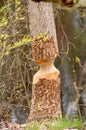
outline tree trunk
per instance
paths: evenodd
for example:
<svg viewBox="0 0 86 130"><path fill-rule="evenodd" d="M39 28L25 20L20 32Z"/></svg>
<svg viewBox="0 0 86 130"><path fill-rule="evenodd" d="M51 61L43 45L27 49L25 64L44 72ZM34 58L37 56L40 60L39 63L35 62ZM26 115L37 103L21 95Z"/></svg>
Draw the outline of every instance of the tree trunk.
<svg viewBox="0 0 86 130"><path fill-rule="evenodd" d="M62 96L62 107L63 115L67 115L65 116L70 120L76 117L77 115L78 108L77 105L77 99L76 86L74 82L76 82L74 78L73 67L73 57L75 57L75 49L72 45L74 44L72 43L76 43L74 45L75 47L78 42L79 44L79 38L77 41L73 38L78 35L78 31L80 30L79 25L80 27L79 20L79 16L77 19L78 14L77 10L69 9L71 10L66 9L62 9L64 10L60 10L65 14L60 16L60 20L58 24L58 19L56 19L56 24L58 36L59 49L61 53L61 61L62 59L60 67L61 76L61 80ZM78 44L77 50L78 50L79 45ZM67 43L71 42L70 43L70 44ZM69 46L69 50L68 48Z"/></svg>
<svg viewBox="0 0 86 130"><path fill-rule="evenodd" d="M62 82L61 88L62 86L62 108L64 116L66 114L67 114L69 118L73 116L73 112L76 116L77 112L77 101L76 103L77 96L75 88L74 82L76 82L77 88L77 90L80 95L80 102L81 104L79 105L82 113L81 113L83 116L85 120L86 118L86 112L85 108L86 100L86 94L85 90L86 82L86 74L83 68L85 67L86 55L86 46L85 42L86 40L85 27L86 23L85 22L86 17L83 17L82 14L85 14L86 12L86 10L85 10L81 8L81 11L80 10L76 9L66 9L68 8L62 10L62 11L64 15L61 15L60 17L60 21L58 24L58 19L56 19L56 24L58 36L59 49L62 54L63 52L63 55L61 55L62 61L60 66L61 78L62 80L61 84ZM76 62L76 58L77 56L80 60L80 63L78 63ZM69 45L69 49L68 54L64 54L66 53L66 49ZM79 93L79 89L83 90ZM75 70L75 73L72 72ZM81 13L81 15L80 16L80 11ZM71 44L66 44L69 43ZM69 112L70 109L70 114Z"/></svg>
<svg viewBox="0 0 86 130"><path fill-rule="evenodd" d="M82 14L86 14L86 9L85 8L82 10L83 9L79 10L79 11L81 19L82 26L82 30L83 32L81 36L81 41L79 50L80 54L80 58L81 64L82 67L79 67L78 73L79 75L79 79L78 77L79 81L78 84L80 91L81 89L80 93L81 97L80 95L80 100L79 104L82 117L83 121L85 121L86 123L86 27L85 29L86 25L86 16L82 17Z"/></svg>
<svg viewBox="0 0 86 130"><path fill-rule="evenodd" d="M31 109L30 112L29 119L35 119L51 117L56 117L59 119L61 116L61 109L60 90L60 82L59 75L60 75L59 71L55 68L53 64L54 60L58 53L57 41L56 34L54 19L52 5L51 3L41 2L39 3L29 0L29 8L30 26L30 33L31 35L36 37L41 33L47 32L48 34L48 40L46 41L43 40L43 36L40 44L38 44L40 41L36 39L32 44L33 58L33 59L40 67L39 71L35 74L33 78L32 99Z"/></svg>
<svg viewBox="0 0 86 130"><path fill-rule="evenodd" d="M52 3L43 2L37 3L39 2L34 2L31 0L27 1L29 2L29 13L30 27L30 34L34 36L37 36L41 33L47 32L51 35L49 36L53 36L56 43L57 43L56 29L55 28L54 17Z"/></svg>

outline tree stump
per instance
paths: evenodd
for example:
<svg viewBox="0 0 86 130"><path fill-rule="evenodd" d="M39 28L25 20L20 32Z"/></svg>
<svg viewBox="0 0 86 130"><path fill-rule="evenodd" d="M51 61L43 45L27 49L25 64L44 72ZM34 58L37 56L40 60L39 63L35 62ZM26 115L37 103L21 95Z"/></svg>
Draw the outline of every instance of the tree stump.
<svg viewBox="0 0 86 130"><path fill-rule="evenodd" d="M56 44L53 39L53 37L51 37L47 39L49 40L44 41L43 39L37 40L37 39L31 44L32 46L33 59L40 67L39 71L35 74L33 78L32 95L32 102L30 111L29 120L35 119L46 118L50 118L54 117L59 119L60 117L61 119L61 106L60 89L60 74L59 70L56 69L54 65L54 61L58 53L58 50Z"/></svg>

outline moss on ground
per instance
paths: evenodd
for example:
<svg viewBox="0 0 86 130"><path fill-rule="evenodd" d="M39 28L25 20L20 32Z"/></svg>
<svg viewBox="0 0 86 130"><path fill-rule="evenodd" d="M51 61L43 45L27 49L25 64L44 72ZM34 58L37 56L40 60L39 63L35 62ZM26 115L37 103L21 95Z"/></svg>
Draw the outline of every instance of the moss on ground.
<svg viewBox="0 0 86 130"><path fill-rule="evenodd" d="M63 130L71 128L69 129L72 130L70 129L74 130L72 129L78 130L82 130L82 126L83 126L81 121L79 119L75 119L71 121L67 121L66 119L62 119L58 121L59 120L54 119L48 120L49 119L42 121L34 121L27 123L26 130Z"/></svg>

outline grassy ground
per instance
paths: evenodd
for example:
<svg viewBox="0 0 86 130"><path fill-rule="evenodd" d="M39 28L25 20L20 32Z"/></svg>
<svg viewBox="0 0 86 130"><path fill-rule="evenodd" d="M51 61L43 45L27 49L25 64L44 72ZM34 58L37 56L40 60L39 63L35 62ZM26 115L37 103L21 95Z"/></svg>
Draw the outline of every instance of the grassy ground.
<svg viewBox="0 0 86 130"><path fill-rule="evenodd" d="M26 127L26 130L67 130L65 129L70 130L82 130L82 124L80 120L79 119L75 119L72 121L67 121L66 119L62 119L58 121L54 119L50 120L38 121L40 122L35 121L28 123Z"/></svg>

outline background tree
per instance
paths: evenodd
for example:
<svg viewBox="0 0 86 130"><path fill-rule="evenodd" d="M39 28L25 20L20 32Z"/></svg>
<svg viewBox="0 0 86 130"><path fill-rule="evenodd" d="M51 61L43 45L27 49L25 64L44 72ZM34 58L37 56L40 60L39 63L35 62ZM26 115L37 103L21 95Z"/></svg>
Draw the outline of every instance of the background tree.
<svg viewBox="0 0 86 130"><path fill-rule="evenodd" d="M86 75L84 69L85 64L86 60L85 51L86 45L84 41L83 43L83 39L85 42L85 36L84 38L85 32L85 27L83 30L83 22L85 17L82 18L82 14L84 14L84 10L82 9L78 10L80 9L70 8L72 9L66 8L59 11L56 20L57 33L58 41L59 48L61 56L61 63L59 68L61 73L62 79L62 104L63 114L67 114L67 115L69 118L73 116L73 114L76 115L77 111L77 105L79 105L84 104L82 105L83 107L85 106L84 101L85 103L85 96L86 94L85 89L86 79L84 79L85 75ZM81 99L83 100L81 104L78 104L79 98L79 93L80 95L80 101ZM83 116L86 115L85 108L83 111ZM82 87L83 85L84 83L84 87ZM81 98L84 97L84 99ZM78 107L79 109L81 108L79 107ZM82 12L80 11L83 10ZM83 56L83 60L82 58ZM85 117L84 118L85 120Z"/></svg>

